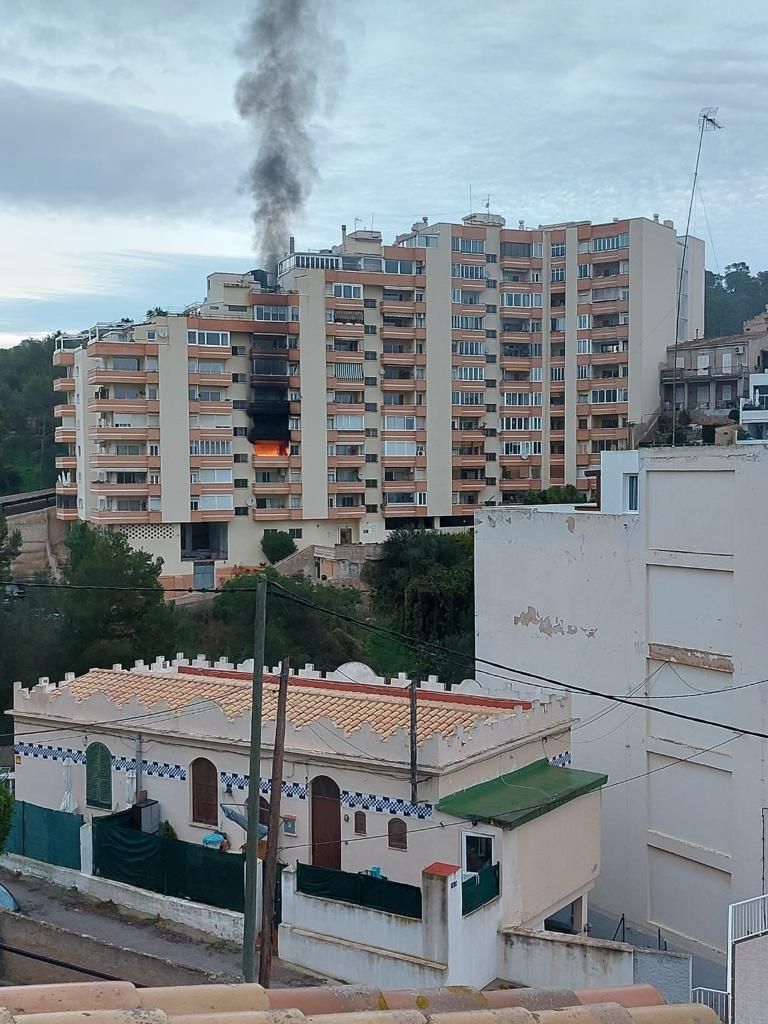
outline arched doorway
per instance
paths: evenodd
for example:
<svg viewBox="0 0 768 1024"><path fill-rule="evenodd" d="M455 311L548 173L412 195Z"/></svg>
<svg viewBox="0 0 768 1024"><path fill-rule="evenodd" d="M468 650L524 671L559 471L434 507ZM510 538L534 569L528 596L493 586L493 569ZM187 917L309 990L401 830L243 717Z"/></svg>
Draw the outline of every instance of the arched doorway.
<svg viewBox="0 0 768 1024"><path fill-rule="evenodd" d="M311 821L312 861L313 865L341 869L341 820L340 791L338 785L327 776L318 776L311 782Z"/></svg>

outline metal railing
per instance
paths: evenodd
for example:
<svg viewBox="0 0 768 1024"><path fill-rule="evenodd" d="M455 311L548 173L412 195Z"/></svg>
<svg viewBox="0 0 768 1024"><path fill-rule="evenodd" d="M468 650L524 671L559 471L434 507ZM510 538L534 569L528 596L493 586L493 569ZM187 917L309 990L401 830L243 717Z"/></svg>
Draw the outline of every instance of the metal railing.
<svg viewBox="0 0 768 1024"><path fill-rule="evenodd" d="M729 1018L729 1006L730 1000L729 993L725 991L701 987L691 989L691 1002L697 1004L705 1005L711 1009L716 1013L723 1024L728 1024Z"/></svg>
<svg viewBox="0 0 768 1024"><path fill-rule="evenodd" d="M728 940L730 944L746 937L768 933L768 894L732 904L729 910L729 931Z"/></svg>

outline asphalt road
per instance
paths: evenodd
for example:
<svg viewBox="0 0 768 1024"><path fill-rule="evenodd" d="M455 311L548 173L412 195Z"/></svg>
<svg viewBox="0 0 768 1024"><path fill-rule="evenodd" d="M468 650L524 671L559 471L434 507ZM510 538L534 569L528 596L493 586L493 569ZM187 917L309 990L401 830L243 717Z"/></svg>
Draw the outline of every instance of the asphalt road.
<svg viewBox="0 0 768 1024"><path fill-rule="evenodd" d="M54 924L77 934L87 935L104 942L157 956L181 965L220 975L222 980L241 981L241 949L235 945L169 922L162 922L123 910L111 902L97 901L81 893L59 887L40 879L17 875L13 872L0 868L0 880L15 896L21 907L21 912L31 918ZM300 987L323 984L325 980L301 972L276 960L273 964L272 987Z"/></svg>

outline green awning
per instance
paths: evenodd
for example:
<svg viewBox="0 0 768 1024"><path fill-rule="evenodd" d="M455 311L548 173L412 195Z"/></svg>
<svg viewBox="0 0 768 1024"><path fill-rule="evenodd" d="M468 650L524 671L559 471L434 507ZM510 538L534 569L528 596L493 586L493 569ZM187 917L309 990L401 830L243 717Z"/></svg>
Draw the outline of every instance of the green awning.
<svg viewBox="0 0 768 1024"><path fill-rule="evenodd" d="M578 797L598 789L607 782L607 775L551 765L545 757L518 770L447 796L438 802L437 809L445 813L472 821L485 822L507 829L513 829Z"/></svg>

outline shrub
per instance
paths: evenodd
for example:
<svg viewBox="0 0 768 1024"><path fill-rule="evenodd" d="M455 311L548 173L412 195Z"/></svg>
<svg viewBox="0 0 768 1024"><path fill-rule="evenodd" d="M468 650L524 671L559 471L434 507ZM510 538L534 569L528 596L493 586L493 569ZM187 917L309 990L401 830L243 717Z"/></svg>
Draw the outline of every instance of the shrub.
<svg viewBox="0 0 768 1024"><path fill-rule="evenodd" d="M263 534L261 542L261 546L264 553L269 562L273 564L285 558L294 553L297 549L295 542L288 532L284 531L276 531Z"/></svg>

